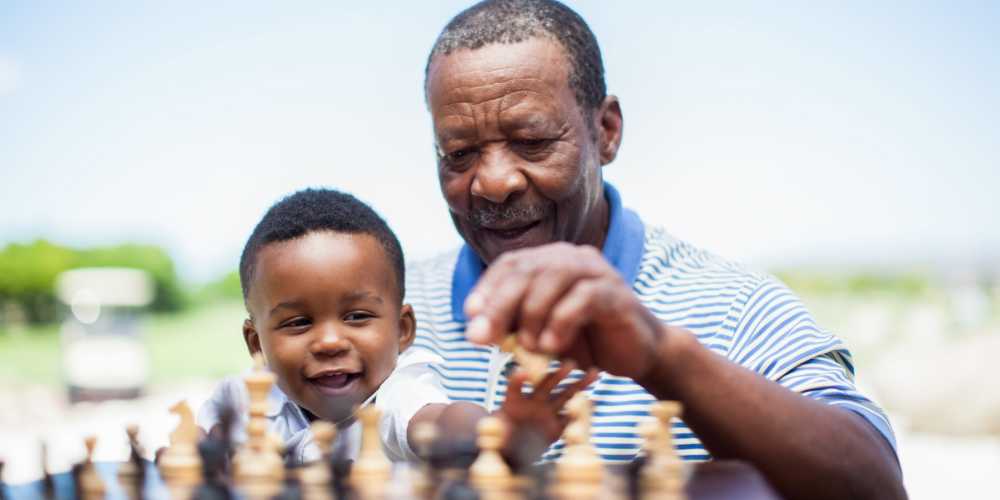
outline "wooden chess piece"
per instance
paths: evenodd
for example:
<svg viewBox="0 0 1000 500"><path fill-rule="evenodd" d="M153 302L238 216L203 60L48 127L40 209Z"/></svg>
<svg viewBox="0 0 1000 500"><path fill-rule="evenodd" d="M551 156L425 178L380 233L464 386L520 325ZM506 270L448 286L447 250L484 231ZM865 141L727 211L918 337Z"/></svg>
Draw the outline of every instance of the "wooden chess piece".
<svg viewBox="0 0 1000 500"><path fill-rule="evenodd" d="M512 353L514 359L520 367L528 376L528 381L532 384L537 384L546 376L552 358L544 354L530 351L526 349L518 343L516 334L510 334L500 347L501 351Z"/></svg>
<svg viewBox="0 0 1000 500"><path fill-rule="evenodd" d="M273 439L268 432L268 395L277 377L267 369L262 355L258 352L254 357L254 369L244 377L250 401L249 408L249 416L246 429L247 441L234 456L233 465L235 486L243 496L251 500L261 499L269 500L282 490L285 473L284 461Z"/></svg>
<svg viewBox="0 0 1000 500"><path fill-rule="evenodd" d="M572 397L566 406L570 421L563 434L565 446L563 454L555 467L555 480L552 486L554 495L558 498L570 498L577 500L584 498L597 498L601 492L604 476L604 467L600 457L590 441L592 405L585 393L581 392Z"/></svg>
<svg viewBox="0 0 1000 500"><path fill-rule="evenodd" d="M82 500L103 500L106 493L106 488L104 483L96 469L93 462L93 456L96 443L96 436L89 436L85 438L86 454L86 458L80 473L79 477Z"/></svg>
<svg viewBox="0 0 1000 500"><path fill-rule="evenodd" d="M505 440L507 430L503 421L498 417L492 415L482 418L477 424L479 455L469 470L470 483L478 489L483 500L507 498L513 494L513 479L511 471L504 460L500 452Z"/></svg>
<svg viewBox="0 0 1000 500"><path fill-rule="evenodd" d="M357 417L362 426L362 442L358 457L351 469L349 480L351 487L363 498L381 498L385 495L391 475L391 463L383 452L378 428L381 412L374 406L370 405L364 407L357 411Z"/></svg>
<svg viewBox="0 0 1000 500"><path fill-rule="evenodd" d="M316 461L303 467L299 473L299 481L303 500L327 500L331 498L330 486L332 479L329 463L337 430L335 425L329 422L318 420L311 424L310 429L313 439L320 452L320 458Z"/></svg>
<svg viewBox="0 0 1000 500"><path fill-rule="evenodd" d="M5 464L4 460L0 457L0 500L6 500L6 484L3 479L3 471Z"/></svg>
<svg viewBox="0 0 1000 500"><path fill-rule="evenodd" d="M177 414L180 418L180 422L177 427L170 435L170 445L163 453L159 460L159 466L160 474L170 493L171 498L188 499L202 479L202 464L197 448L199 432L195 424L193 413L186 401L180 401L170 408L171 412Z"/></svg>
<svg viewBox="0 0 1000 500"><path fill-rule="evenodd" d="M642 498L660 500L683 500L687 497L684 492L684 473L683 464L672 443L671 420L680 416L682 409L681 403L674 401L660 401L653 404L650 410L654 420L643 423L639 430L644 438L644 446L646 454L646 464L640 472L640 489Z"/></svg>
<svg viewBox="0 0 1000 500"><path fill-rule="evenodd" d="M140 500L144 497L143 493L145 482L145 470L144 463L141 457L141 449L138 440L138 426L134 424L130 424L126 429L126 433L129 441L129 458L119 465L117 473L118 482L126 498L130 500Z"/></svg>

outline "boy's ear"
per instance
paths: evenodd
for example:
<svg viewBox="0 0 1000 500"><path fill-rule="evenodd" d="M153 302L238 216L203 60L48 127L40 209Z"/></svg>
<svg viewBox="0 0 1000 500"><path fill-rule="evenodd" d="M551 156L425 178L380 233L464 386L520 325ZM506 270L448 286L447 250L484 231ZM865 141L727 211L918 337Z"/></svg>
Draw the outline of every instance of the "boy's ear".
<svg viewBox="0 0 1000 500"><path fill-rule="evenodd" d="M412 306L408 304L403 304L400 314L399 323L399 352L403 351L411 345L415 339L416 321Z"/></svg>
<svg viewBox="0 0 1000 500"><path fill-rule="evenodd" d="M249 318L244 321L242 329L245 343L247 347L248 351L251 356L261 352L261 347L259 335L254 326L252 321Z"/></svg>

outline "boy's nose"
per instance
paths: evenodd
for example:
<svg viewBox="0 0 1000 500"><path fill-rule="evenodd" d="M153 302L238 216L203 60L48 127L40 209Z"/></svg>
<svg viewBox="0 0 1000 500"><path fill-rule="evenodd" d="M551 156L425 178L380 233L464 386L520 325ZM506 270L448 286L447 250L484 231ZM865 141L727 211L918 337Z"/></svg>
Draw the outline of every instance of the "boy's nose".
<svg viewBox="0 0 1000 500"><path fill-rule="evenodd" d="M315 355L320 356L335 356L344 352L350 349L350 343L346 336L339 333L337 328L330 326L325 326L318 330L310 345L310 352Z"/></svg>

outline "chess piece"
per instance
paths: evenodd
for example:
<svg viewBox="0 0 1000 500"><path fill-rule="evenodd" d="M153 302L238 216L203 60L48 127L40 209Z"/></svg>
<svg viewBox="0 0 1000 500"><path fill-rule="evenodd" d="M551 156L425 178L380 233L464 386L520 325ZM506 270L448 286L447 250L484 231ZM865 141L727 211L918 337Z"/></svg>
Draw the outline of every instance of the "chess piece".
<svg viewBox="0 0 1000 500"><path fill-rule="evenodd" d="M436 480L433 467L431 465L432 448L437 437L438 432L435 424L424 421L417 425L413 431L414 451L420 460L415 466L415 473L412 480L413 494L417 499L428 499L433 498Z"/></svg>
<svg viewBox="0 0 1000 500"><path fill-rule="evenodd" d="M93 463L93 456L96 443L96 436L89 436L85 438L86 454L86 458L79 475L80 490L82 495L82 500L103 500L106 493L106 488Z"/></svg>
<svg viewBox="0 0 1000 500"><path fill-rule="evenodd" d="M180 418L180 422L177 427L170 435L170 445L163 453L159 460L160 474L170 493L171 498L189 498L202 479L201 469L202 465L197 449L199 433L194 421L194 416L186 401L180 401L170 408L171 412L177 414Z"/></svg>
<svg viewBox="0 0 1000 500"><path fill-rule="evenodd" d="M469 482L479 490L484 500L495 498L505 498L511 493L513 482L512 475L500 452L505 439L506 429L504 422L498 417L488 416L481 419L477 425L479 456L469 469Z"/></svg>
<svg viewBox="0 0 1000 500"><path fill-rule="evenodd" d="M592 405L585 393L581 392L572 397L566 406L570 421L565 430L563 436L565 447L563 455L556 464L553 492L557 498L570 498L577 500L584 498L598 498L603 483L604 467L600 457L590 441Z"/></svg>
<svg viewBox="0 0 1000 500"><path fill-rule="evenodd" d="M42 498L46 500L52 500L56 499L54 480L49 471L48 448L46 443L42 440L40 450L40 464L43 475L42 482Z"/></svg>
<svg viewBox="0 0 1000 500"><path fill-rule="evenodd" d="M1 457L0 459L0 500L6 500L6 485L3 479L3 471L5 463Z"/></svg>
<svg viewBox="0 0 1000 500"><path fill-rule="evenodd" d="M646 454L645 466L640 472L640 489L642 498L660 500L682 500L686 498L684 491L683 465L673 446L671 430L671 420L680 416L682 408L680 403L675 401L660 401L653 404L650 410L655 420L642 423L640 431L644 438L644 446Z"/></svg>
<svg viewBox="0 0 1000 500"><path fill-rule="evenodd" d="M299 482L303 500L326 500L331 498L329 485L332 481L332 476L329 466L334 442L337 432L336 426L329 422L319 420L312 423L310 429L313 439L320 451L320 458L316 461L303 467L299 472Z"/></svg>
<svg viewBox="0 0 1000 500"><path fill-rule="evenodd" d="M378 429L381 412L376 407L369 405L358 410L357 417L362 426L362 442L357 461L352 466L349 480L352 487L362 498L383 498L391 476L391 463L382 450Z"/></svg>
<svg viewBox="0 0 1000 500"><path fill-rule="evenodd" d="M526 349L518 343L516 334L510 334L501 346L501 350L505 352L511 352L514 359L520 367L528 376L528 381L532 384L538 384L546 375L552 358L544 354L530 351Z"/></svg>
<svg viewBox="0 0 1000 500"><path fill-rule="evenodd" d="M268 431L268 395L276 379L275 375L267 370L262 354L258 353L254 357L254 369L244 377L250 401L249 408L249 416L246 429L247 441L234 456L233 465L235 486L243 496L251 500L269 500L281 491L285 474L284 461Z"/></svg>
<svg viewBox="0 0 1000 500"><path fill-rule="evenodd" d="M119 465L117 473L118 482L126 498L130 500L140 500L144 497L143 493L145 484L145 466L141 456L141 448L138 442L138 426L131 424L126 429L129 441L129 459Z"/></svg>

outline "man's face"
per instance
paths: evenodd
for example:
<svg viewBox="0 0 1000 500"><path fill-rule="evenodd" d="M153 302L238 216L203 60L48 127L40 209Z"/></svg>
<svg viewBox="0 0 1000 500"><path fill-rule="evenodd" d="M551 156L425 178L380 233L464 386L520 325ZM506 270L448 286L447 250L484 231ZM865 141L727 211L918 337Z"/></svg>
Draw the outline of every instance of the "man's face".
<svg viewBox="0 0 1000 500"><path fill-rule="evenodd" d="M438 169L440 185L458 232L487 264L506 251L560 241L601 246L606 232L607 210L599 167L613 158L620 135L621 116L615 99L613 107L617 115L617 129L609 136L603 116L606 106L596 113L582 110L568 84L569 62L560 44L545 38L536 38L512 45L494 44L474 50L463 49L433 59L428 75L428 98L439 156ZM611 155L606 154L611 139Z"/></svg>
<svg viewBox="0 0 1000 500"><path fill-rule="evenodd" d="M398 353L412 342L415 326L410 306L400 306L399 288L393 267L378 240L366 234L347 234L319 231L292 240L266 245L259 253L248 302L253 319L244 325L244 337L251 352L262 352L270 369L276 374L278 385L291 400L323 420L340 421L350 416L352 408L374 393L395 367Z"/></svg>

